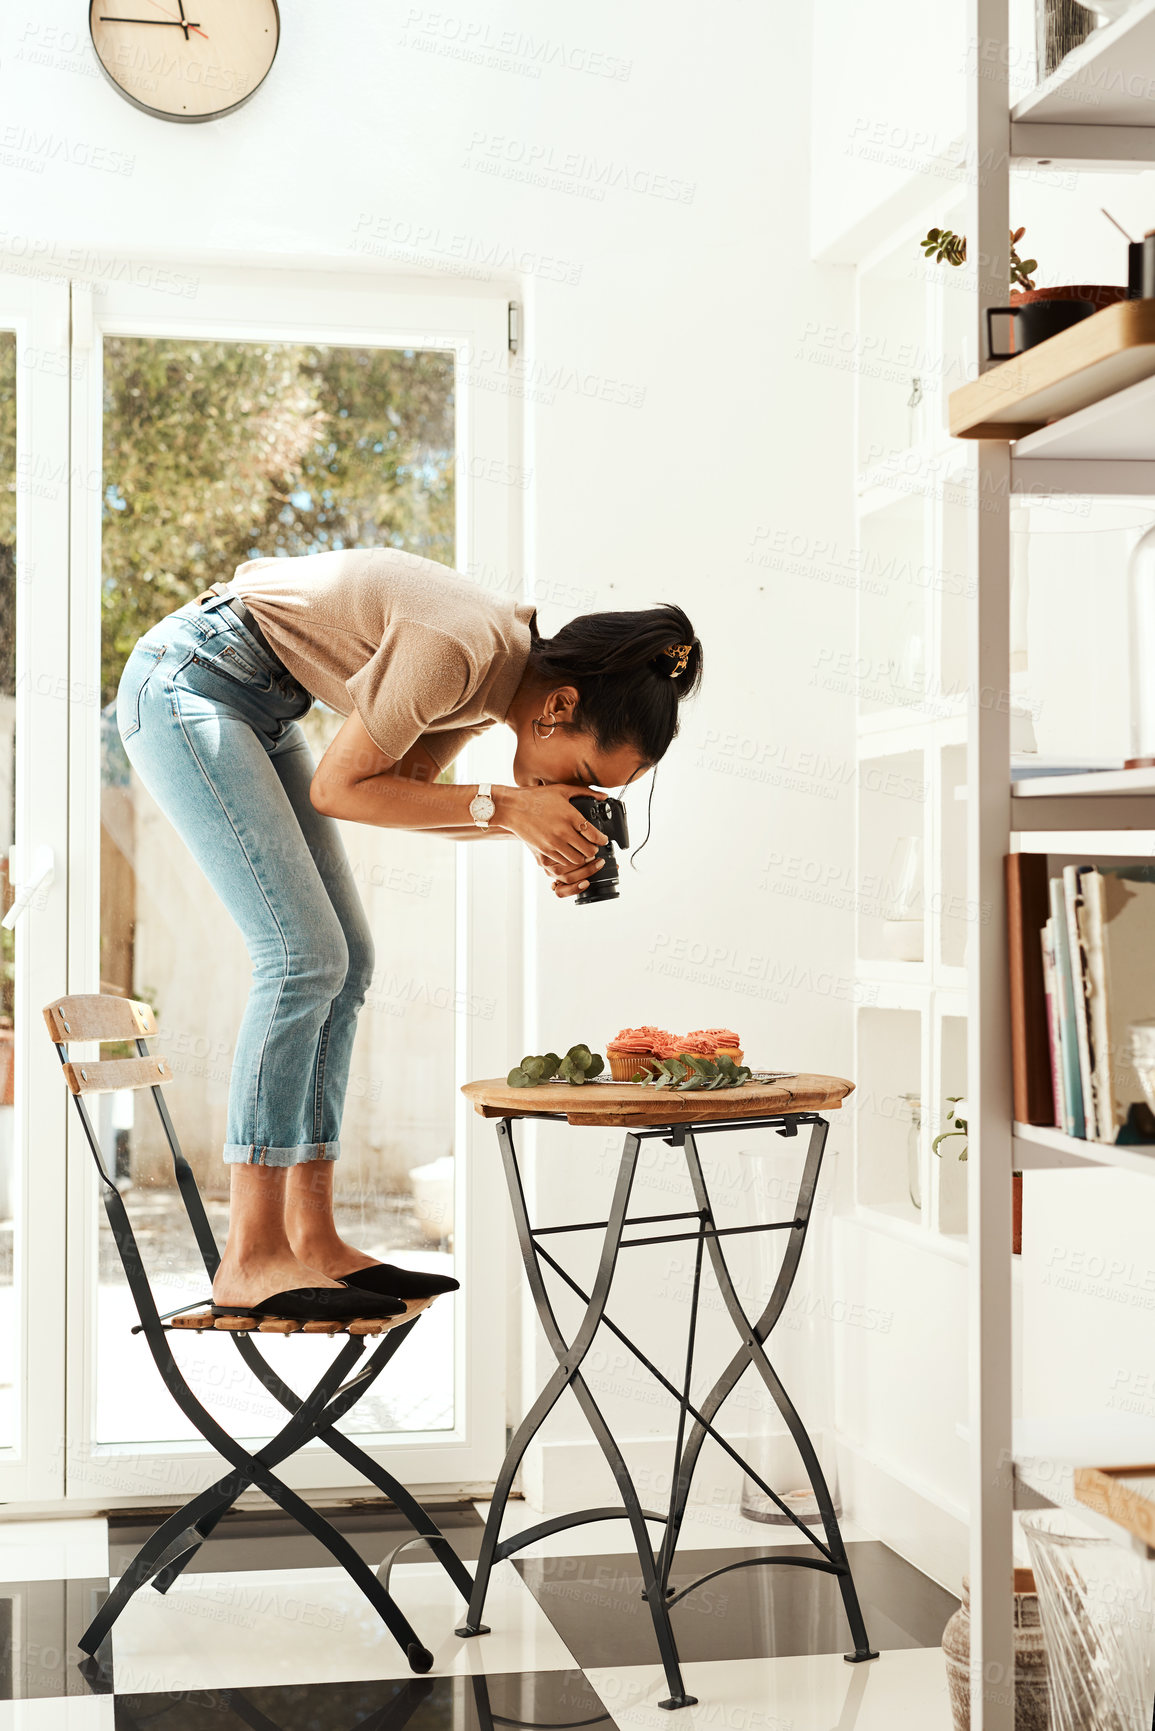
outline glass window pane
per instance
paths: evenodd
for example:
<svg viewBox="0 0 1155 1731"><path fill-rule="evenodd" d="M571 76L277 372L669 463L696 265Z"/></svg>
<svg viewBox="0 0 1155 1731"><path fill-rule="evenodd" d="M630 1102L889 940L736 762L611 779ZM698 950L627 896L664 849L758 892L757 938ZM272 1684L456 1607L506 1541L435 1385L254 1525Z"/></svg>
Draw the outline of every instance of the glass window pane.
<svg viewBox="0 0 1155 1731"><path fill-rule="evenodd" d="M100 966L103 990L145 999L156 1007L176 1083L166 1091L170 1109L222 1244L227 1222L227 1171L221 1159L232 1048L251 971L239 934L169 823L131 771L114 726L115 691L124 662L142 631L250 558L389 544L454 563L454 357L446 352L118 337L104 344L103 731ZM430 1267L451 1268L455 1018L455 849L431 838L342 824L343 837L376 941L377 973L359 1024L337 1173L339 1230L367 1252ZM102 1130L165 1311L208 1292L207 1281L172 1179L170 1156L149 1097L101 1096ZM130 1327L131 1303L107 1228L101 1230L96 1440L129 1444L192 1436ZM398 1356L396 1369L353 1410L352 1428L377 1433L453 1426L452 1307L442 1305L423 1320L423 1352ZM217 1342L181 1335L176 1346L184 1362L201 1361L222 1420L238 1435L261 1435L282 1422L272 1401L253 1398L249 1374ZM329 1348L321 1341L274 1342L285 1377L300 1386ZM341 718L317 704L303 723L315 754L321 753Z"/></svg>

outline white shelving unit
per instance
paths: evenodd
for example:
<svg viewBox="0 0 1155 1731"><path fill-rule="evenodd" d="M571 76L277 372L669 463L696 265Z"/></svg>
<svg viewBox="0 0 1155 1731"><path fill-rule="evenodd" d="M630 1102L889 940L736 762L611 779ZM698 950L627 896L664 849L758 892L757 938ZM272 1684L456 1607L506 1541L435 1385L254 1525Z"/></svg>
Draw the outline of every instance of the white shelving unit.
<svg viewBox="0 0 1155 1731"><path fill-rule="evenodd" d="M858 587L856 649L858 714L856 979L864 993L856 1011L855 1073L861 1102L856 1117L855 1198L857 1213L932 1252L956 1257L966 1226L965 1164L930 1153L947 1095L965 1094L965 805L957 796L965 781L967 523L965 511L967 457L945 433L945 392L967 377L966 293L942 267L925 265L916 243L933 221L962 227L961 193L930 185L925 208L903 208L899 221L880 216L877 244L858 271L857 333L864 352L895 358L878 368L862 368L857 383L858 486L857 519ZM903 957L885 920L895 848L914 841L921 853L919 941ZM922 1127L913 1129L911 1102L917 1102Z"/></svg>
<svg viewBox="0 0 1155 1731"><path fill-rule="evenodd" d="M857 621L857 978L855 1218L968 1270L968 1486L974 1731L1012 1731L1014 1487L1006 1462L1016 1460L1018 1482L1042 1496L1055 1465L1155 1457L1150 1423L1101 1437L1091 1422L1013 1431L1015 1376L1011 1321L1018 1286L1011 1250L1012 1171L1128 1172L1155 1176L1155 1157L1139 1147L1107 1147L1013 1121L1003 858L1017 849L1083 859L1155 859L1155 771L1129 771L1010 781L1011 752L1033 749L1017 707L1011 624L1012 535L1036 517L1031 499L1155 500L1155 378L1142 379L1015 442L951 440L946 433L948 392L984 371L983 308L1006 305L1012 171L1035 164L1100 171L1155 162L1155 0L1140 0L1117 24L1101 27L1040 87L1010 107L1008 0L967 0L968 83L966 139L951 158L975 166L965 175L919 171L824 253L857 263L857 353L883 359L857 371L857 525L860 574ZM890 853L901 835L921 838L923 915L917 960L888 953L881 906ZM964 1165L929 1153L948 1096L967 1098L970 1156ZM931 224L967 234L969 262L962 270L922 263L916 242ZM904 1095L922 1101L922 1130L912 1163ZM923 409L911 403L913 378L922 377Z"/></svg>
<svg viewBox="0 0 1155 1731"><path fill-rule="evenodd" d="M1015 1388L1006 1320L1011 1298L1011 1169L1121 1170L1155 1175L1155 1157L1140 1148L1096 1145L1012 1120L1003 857L1014 848L1076 858L1155 857L1155 777L1148 770L1008 783L1011 726L1005 706L972 698L969 716L967 847L969 894L998 915L974 930L968 954L969 1257L970 1311L972 1674L1001 1679L1011 1674L1011 1585L1014 1493L1004 1463L1014 1458L1018 1483L1095 1521L1063 1488L1074 1465L1153 1457L1155 1425L1071 1421L1011 1430ZM1032 161L1100 168L1155 162L1155 115L1149 94L1155 74L1155 0L1141 0L1120 21L1097 31L1011 113L1005 69L1010 59L1007 0L969 0L968 35L986 49L970 78L967 146L973 161L991 166L977 174L969 193L965 232L983 266L977 274L972 316L977 331L985 306L1007 304L1005 266L1012 165ZM1011 690L1011 510L1016 494L1149 495L1155 494L1155 380L1146 379L1010 444L982 440L975 445L971 553L970 641L972 694ZM1013 1731L1011 1694L995 1682L972 1692L973 1731Z"/></svg>

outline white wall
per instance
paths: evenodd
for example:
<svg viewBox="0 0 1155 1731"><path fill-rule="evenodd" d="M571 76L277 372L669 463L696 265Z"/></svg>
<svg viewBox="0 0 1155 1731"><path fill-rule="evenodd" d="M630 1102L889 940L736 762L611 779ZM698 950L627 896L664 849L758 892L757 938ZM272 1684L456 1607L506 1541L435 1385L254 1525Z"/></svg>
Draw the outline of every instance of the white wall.
<svg viewBox="0 0 1155 1731"><path fill-rule="evenodd" d="M658 779L654 839L615 906L582 912L537 895L530 1044L607 1039L623 1021L736 1025L752 1058L773 1065L845 1072L850 1052L850 915L763 888L770 854L784 849L844 871L851 861L851 699L812 686L818 653L851 648L850 597L829 583L822 547L849 544L850 424L848 379L795 357L805 323L849 318L847 273L807 262L808 17L805 8L758 9L742 2L572 9L508 0L457 11L349 0L337 8L284 0L282 49L266 86L238 115L206 126L170 126L133 111L93 71L74 4L41 0L5 15L0 46L7 168L1 246L17 252L142 255L195 267L208 260L507 277L525 307L526 568L548 630L574 611L675 599L686 605L706 646L707 685ZM604 1146L586 1169L579 1143L542 1153L535 1186L542 1216L589 1209L610 1181ZM619 1311L623 1323L667 1322L653 1292L681 1279L662 1251L634 1253ZM613 1423L631 1437L669 1429L672 1417L625 1386L605 1402ZM119 156L120 174L76 162L99 146ZM579 1440L581 1421L563 1412L550 1435ZM33 133L66 144L37 156Z"/></svg>

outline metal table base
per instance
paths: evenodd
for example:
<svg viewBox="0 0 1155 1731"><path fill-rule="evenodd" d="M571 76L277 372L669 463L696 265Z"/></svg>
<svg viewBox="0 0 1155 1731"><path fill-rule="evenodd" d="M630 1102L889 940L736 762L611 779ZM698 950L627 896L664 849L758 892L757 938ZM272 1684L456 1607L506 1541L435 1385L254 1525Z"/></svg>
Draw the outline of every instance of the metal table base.
<svg viewBox="0 0 1155 1731"><path fill-rule="evenodd" d="M670 1710L694 1704L696 1698L686 1694L670 1614L673 1606L716 1576L744 1567L777 1565L817 1569L837 1577L854 1648L844 1656L851 1664L878 1657L870 1643L830 1493L811 1439L765 1352L765 1344L783 1312L796 1275L814 1200L829 1125L818 1113L804 1112L630 1130L625 1137L608 1220L539 1228L530 1222L510 1117L498 1119L497 1132L524 1268L537 1311L558 1366L513 1436L495 1486L461 1637L488 1633L482 1618L492 1567L537 1540L578 1525L627 1516L642 1573L643 1587L670 1693L659 1705ZM668 1583L697 1462L706 1436L712 1437L813 1545L815 1556L795 1557L771 1553L725 1565L675 1592ZM600 1325L609 1329L679 1406L670 1497L665 1512L643 1509L624 1457L580 1370ZM589 1509L555 1517L502 1540L499 1535L511 1488L527 1447L567 1387L573 1391L618 1485L622 1506ZM716 1225L696 1141L700 1134L765 1128L791 1138L808 1125L810 1137L794 1211L789 1219L731 1228ZM682 1388L672 1383L605 1313L619 1253L638 1246L695 1240L696 1249ZM751 1365L764 1382L798 1449L821 1514L824 1540L807 1528L716 1428L724 1404ZM631 1218L628 1209L642 1142L657 1138L682 1149L696 1206L695 1210ZM700 1405L690 1398L703 1265L706 1254L741 1344ZM760 1317L751 1323L737 1295L722 1246L727 1235L782 1230L790 1234L775 1283ZM552 1235L597 1230L604 1232L596 1275L588 1294L541 1242ZM587 1306L571 1342L564 1337L546 1287L543 1269L548 1268ZM673 1224L693 1222L692 1229L638 1234L636 1228ZM646 1521L661 1523L665 1531L656 1550L651 1546Z"/></svg>

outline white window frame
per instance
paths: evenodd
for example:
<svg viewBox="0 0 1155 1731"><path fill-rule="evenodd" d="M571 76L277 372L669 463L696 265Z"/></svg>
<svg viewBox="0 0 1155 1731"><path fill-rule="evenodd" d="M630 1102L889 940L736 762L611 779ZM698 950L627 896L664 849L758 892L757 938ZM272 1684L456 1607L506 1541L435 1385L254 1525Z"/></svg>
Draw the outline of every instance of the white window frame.
<svg viewBox="0 0 1155 1731"><path fill-rule="evenodd" d="M15 954L17 1018L14 1141L17 1232L14 1273L19 1310L16 1368L20 1421L14 1446L0 1449L0 1501L42 1503L59 1498L63 1487L65 1277L64 1230L66 1089L39 1012L65 985L66 969L67 763L69 693L68 640L68 521L69 309L67 284L27 269L20 261L0 259L0 328L15 333L17 366L17 677L15 794L18 849L12 863L14 881L25 879L37 850L51 848L56 877L17 920Z"/></svg>
<svg viewBox="0 0 1155 1731"><path fill-rule="evenodd" d="M187 297L156 286L156 267L126 268L102 288L73 285L74 337L80 362L72 399L72 463L78 486L72 528L72 656L77 678L100 688L100 484L102 452L100 348L107 334L449 349L456 353L456 557L459 568L509 572L519 568L523 492L514 458L519 432L515 394L506 387L508 302L502 290L462 294L446 284L295 271L169 272L163 280L196 285ZM508 1284L505 1273L509 1229L491 1125L470 1112L457 1094L456 1252L462 1288L456 1302L457 1426L453 1431L410 1434L379 1446L357 1439L407 1484L469 1494L491 1486L504 1452ZM220 1459L201 1443L92 1446L93 1290L97 1197L91 1163L73 1146L69 1203L69 1325L67 1495L71 1507L126 1507L192 1493L219 1477ZM501 1073L521 1046L520 848L458 845L458 1080ZM74 706L72 720L72 871L69 904L70 991L96 990L99 913L99 713L92 707ZM364 1494L367 1486L328 1450L314 1444L278 1469L288 1484L299 1490ZM494 1005L492 1017L468 1014L469 995L481 981ZM486 738L470 750L482 776L496 741ZM420 1350L417 1334L402 1350Z"/></svg>

